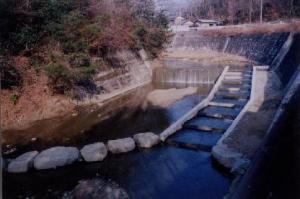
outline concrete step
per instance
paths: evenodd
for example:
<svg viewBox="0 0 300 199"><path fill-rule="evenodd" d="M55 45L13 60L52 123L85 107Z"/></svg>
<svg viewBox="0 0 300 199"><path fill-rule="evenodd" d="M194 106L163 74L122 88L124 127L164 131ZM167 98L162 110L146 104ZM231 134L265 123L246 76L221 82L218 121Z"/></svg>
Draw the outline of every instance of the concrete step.
<svg viewBox="0 0 300 199"><path fill-rule="evenodd" d="M215 98L224 99L249 99L250 97L250 93L245 93L235 92L237 93L223 92L220 91L215 94Z"/></svg>
<svg viewBox="0 0 300 199"><path fill-rule="evenodd" d="M229 85L224 84L220 86L220 89L234 88L238 88L244 90L248 90L250 91L252 87L252 85L250 84L243 84L233 85L227 84Z"/></svg>
<svg viewBox="0 0 300 199"><path fill-rule="evenodd" d="M247 72L242 71L238 72L230 71L231 70L227 71L226 75L234 75L245 76L249 76L247 77L252 76L252 71L247 71L249 72L245 71Z"/></svg>
<svg viewBox="0 0 300 199"><path fill-rule="evenodd" d="M221 107L230 108L234 108L236 105L232 103L228 103L214 102L209 102L209 104L207 105L212 106Z"/></svg>
<svg viewBox="0 0 300 199"><path fill-rule="evenodd" d="M246 78L252 77L252 74L254 73L250 72L232 72L228 71L226 74L226 76L231 76L244 77L248 77Z"/></svg>
<svg viewBox="0 0 300 199"><path fill-rule="evenodd" d="M178 141L175 141L171 139L169 139L165 142L169 145L174 146L172 147L182 148L190 150L200 151L211 152L212 148L212 146L207 146L203 145L195 144L186 143Z"/></svg>
<svg viewBox="0 0 300 199"><path fill-rule="evenodd" d="M252 79L252 77L250 76L236 75L225 75L225 78L223 79L228 80L248 80L248 81Z"/></svg>
<svg viewBox="0 0 300 199"><path fill-rule="evenodd" d="M199 131L203 132L216 133L224 133L225 131L225 129L218 129L206 126L200 126L202 127L189 125L186 126L185 124L183 128L186 129Z"/></svg>
<svg viewBox="0 0 300 199"><path fill-rule="evenodd" d="M187 122L184 126L184 128L193 129L194 129L207 132L212 132L216 131L217 132L221 131L225 131L230 125L232 121L230 120L226 120L213 118L203 117L197 117Z"/></svg>
<svg viewBox="0 0 300 199"><path fill-rule="evenodd" d="M219 88L219 91L235 92L245 92L243 93L248 92L250 92L250 89L248 88L245 89L245 88L229 86L227 87L223 87L223 86Z"/></svg>
<svg viewBox="0 0 300 199"><path fill-rule="evenodd" d="M231 80L224 79L222 83L225 84L251 84L251 80L247 80L241 79L243 80L236 80L238 79L234 80L233 79Z"/></svg>
<svg viewBox="0 0 300 199"><path fill-rule="evenodd" d="M254 70L251 68L245 68L237 69L229 68L228 72L251 72Z"/></svg>
<svg viewBox="0 0 300 199"><path fill-rule="evenodd" d="M243 107L247 102L249 100L243 99L239 99L241 100L235 99L219 99L215 98L211 101L213 102L220 103L228 103L235 104L235 108Z"/></svg>
<svg viewBox="0 0 300 199"><path fill-rule="evenodd" d="M250 91L244 90L240 91L217 91L216 96L223 95L235 96L239 97L240 96L244 96L249 97L250 95Z"/></svg>
<svg viewBox="0 0 300 199"><path fill-rule="evenodd" d="M198 116L205 116L215 118L224 119L228 119L232 120L236 118L236 117L240 112L241 108L237 109L228 108L220 107L208 106L198 113Z"/></svg>
<svg viewBox="0 0 300 199"><path fill-rule="evenodd" d="M225 76L224 81L251 81L251 78L237 77L226 77Z"/></svg>
<svg viewBox="0 0 300 199"><path fill-rule="evenodd" d="M186 129L182 129L168 139L167 142L168 143L174 146L180 147L197 150L205 151L210 152L212 148L218 141L221 138L222 134L218 133L210 133L192 130Z"/></svg>

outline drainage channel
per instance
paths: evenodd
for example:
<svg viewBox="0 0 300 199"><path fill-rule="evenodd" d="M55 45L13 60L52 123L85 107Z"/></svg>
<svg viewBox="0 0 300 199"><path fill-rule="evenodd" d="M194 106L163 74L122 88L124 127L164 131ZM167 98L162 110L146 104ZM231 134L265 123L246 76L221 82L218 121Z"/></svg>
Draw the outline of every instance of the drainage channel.
<svg viewBox="0 0 300 199"><path fill-rule="evenodd" d="M182 128L170 137L165 141L172 146L195 150L210 152L212 148L218 141L230 126L234 120L239 114L250 98L252 81L252 67L249 66L241 69L231 68L227 71L223 80L212 100L208 104L208 105L199 111L195 117L185 123Z"/></svg>

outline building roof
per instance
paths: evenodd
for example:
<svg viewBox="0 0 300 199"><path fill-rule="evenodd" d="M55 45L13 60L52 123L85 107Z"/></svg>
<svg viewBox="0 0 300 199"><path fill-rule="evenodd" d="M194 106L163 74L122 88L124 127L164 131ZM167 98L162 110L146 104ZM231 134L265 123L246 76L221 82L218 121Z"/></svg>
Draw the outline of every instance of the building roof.
<svg viewBox="0 0 300 199"><path fill-rule="evenodd" d="M224 22L216 20L208 19L197 19L197 22L204 23L214 23L217 24L222 23Z"/></svg>

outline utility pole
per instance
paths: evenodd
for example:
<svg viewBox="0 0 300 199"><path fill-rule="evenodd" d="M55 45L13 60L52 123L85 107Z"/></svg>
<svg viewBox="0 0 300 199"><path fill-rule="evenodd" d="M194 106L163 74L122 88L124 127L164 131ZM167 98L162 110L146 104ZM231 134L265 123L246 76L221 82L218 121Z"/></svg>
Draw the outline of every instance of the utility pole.
<svg viewBox="0 0 300 199"><path fill-rule="evenodd" d="M264 22L263 21L263 0L261 0L260 13L260 23Z"/></svg>
<svg viewBox="0 0 300 199"><path fill-rule="evenodd" d="M253 0L250 0L250 4L249 13L249 22L252 23L252 19L253 7Z"/></svg>
<svg viewBox="0 0 300 199"><path fill-rule="evenodd" d="M294 0L291 0L290 3L290 17L291 19L294 15Z"/></svg>

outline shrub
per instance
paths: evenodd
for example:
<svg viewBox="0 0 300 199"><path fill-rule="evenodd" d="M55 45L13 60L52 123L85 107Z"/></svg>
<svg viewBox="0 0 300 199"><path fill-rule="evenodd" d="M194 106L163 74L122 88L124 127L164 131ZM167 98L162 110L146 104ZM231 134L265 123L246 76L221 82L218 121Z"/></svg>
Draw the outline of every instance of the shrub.
<svg viewBox="0 0 300 199"><path fill-rule="evenodd" d="M93 40L97 39L102 36L102 30L100 26L98 25L100 24L96 24L95 22L95 24L91 24L86 27L85 30L85 35L89 41L93 41Z"/></svg>
<svg viewBox="0 0 300 199"><path fill-rule="evenodd" d="M22 78L20 73L19 72L12 64L8 59L3 57L4 56L0 56L0 63L1 81L1 88L4 89L11 89L14 87L18 87L22 85Z"/></svg>
<svg viewBox="0 0 300 199"><path fill-rule="evenodd" d="M77 85L83 86L91 84L91 80L92 78L96 73L99 67L100 66L94 65L90 65L89 67L85 67L79 68L75 74L76 74L75 77L74 76Z"/></svg>
<svg viewBox="0 0 300 199"><path fill-rule="evenodd" d="M30 65L34 68L36 72L39 72L42 67L43 63L43 61L42 57L41 57L37 55L34 55L30 57L29 60Z"/></svg>
<svg viewBox="0 0 300 199"><path fill-rule="evenodd" d="M21 28L16 30L16 32L12 32L10 35L10 41L11 39L14 46L14 47L11 48L15 53L20 51L21 50L30 50L37 44L39 36L38 35L37 30L34 29L34 28L26 26L26 27Z"/></svg>
<svg viewBox="0 0 300 199"><path fill-rule="evenodd" d="M76 67L86 67L90 66L90 59L89 55L82 53L75 53L70 56L69 61L71 65L71 66Z"/></svg>
<svg viewBox="0 0 300 199"><path fill-rule="evenodd" d="M48 76L54 79L60 78L69 79L70 79L71 75L71 72L67 68L62 65L55 63L54 64L50 64L45 67L45 70Z"/></svg>
<svg viewBox="0 0 300 199"><path fill-rule="evenodd" d="M50 64L45 67L46 74L48 75L50 79L49 82L49 86L52 90L54 93L61 94L65 94L67 90L68 91L72 89L73 81L73 76L70 70L65 67L65 66L56 63Z"/></svg>
<svg viewBox="0 0 300 199"><path fill-rule="evenodd" d="M70 53L83 52L87 52L89 48L89 44L88 43L83 41L78 41L67 38L69 39L64 40L66 41L62 41L63 51L66 53Z"/></svg>
<svg viewBox="0 0 300 199"><path fill-rule="evenodd" d="M15 106L16 104L17 103L19 99L19 95L15 93L13 94L12 94L10 98L11 100L14 104Z"/></svg>

